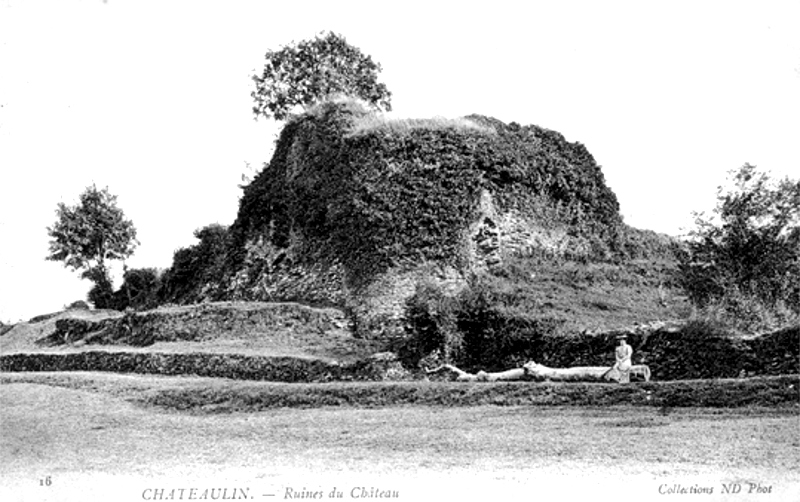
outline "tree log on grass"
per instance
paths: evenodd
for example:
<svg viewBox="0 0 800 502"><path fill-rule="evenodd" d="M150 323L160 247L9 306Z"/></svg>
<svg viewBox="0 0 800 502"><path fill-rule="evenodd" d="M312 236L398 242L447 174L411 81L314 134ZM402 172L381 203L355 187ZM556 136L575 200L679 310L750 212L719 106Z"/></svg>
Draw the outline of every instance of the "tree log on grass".
<svg viewBox="0 0 800 502"><path fill-rule="evenodd" d="M584 366L565 368L551 368L535 362L531 361L523 366L525 374L536 380L567 381L601 381L618 380L618 374L612 368L605 366Z"/></svg>
<svg viewBox="0 0 800 502"><path fill-rule="evenodd" d="M523 380L576 381L619 381L619 372L610 367L602 366L591 366L564 368L552 368L530 361L521 368L516 368L500 372L490 372L480 371L474 374L469 373L449 364L445 364L430 370L426 370L426 374L434 374L446 372L455 376L455 381L470 382L515 381ZM631 366L630 374L640 376L646 381L650 381L650 371L648 366L642 364Z"/></svg>
<svg viewBox="0 0 800 502"><path fill-rule="evenodd" d="M525 370L522 368L516 368L501 372L490 372L480 371L476 374L466 372L452 365L444 364L434 369L425 371L428 374L433 374L445 372L455 375L455 381L504 381L525 380Z"/></svg>

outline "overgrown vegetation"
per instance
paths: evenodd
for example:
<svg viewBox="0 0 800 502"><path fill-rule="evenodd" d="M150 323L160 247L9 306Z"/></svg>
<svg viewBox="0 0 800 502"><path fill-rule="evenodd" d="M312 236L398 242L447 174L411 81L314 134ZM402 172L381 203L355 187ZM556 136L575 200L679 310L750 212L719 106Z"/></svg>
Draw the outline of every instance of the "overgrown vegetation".
<svg viewBox="0 0 800 502"><path fill-rule="evenodd" d="M731 175L732 187L727 190L720 187L717 194L717 204L712 217L701 214L696 215L696 228L692 234L686 252L681 255L680 281L694 303L701 310L699 316L735 326L745 331L775 328L782 325L800 322L800 180L781 179L776 183L754 166L746 164Z"/></svg>
<svg viewBox="0 0 800 502"><path fill-rule="evenodd" d="M219 224L212 224L196 230L193 235L200 241L196 244L178 250L174 253L172 265L166 271L153 268L126 268L120 288L115 291L108 277L98 273L95 269L89 270L85 275L95 281L95 285L88 294L88 298L96 307L123 311L129 309L138 311L152 309L164 304L181 302L190 303L210 298L215 295L221 279L225 272L224 267L230 247L230 234L227 227Z"/></svg>
<svg viewBox="0 0 800 502"><path fill-rule="evenodd" d="M489 192L498 212L511 212L559 235L567 235L573 245L555 252L535 247L509 254L482 279L472 281L469 291L475 294L477 282L483 281L483 292L474 299L486 305L474 310L464 298L462 311L475 313L434 336L433 342L415 338L422 348L446 336L445 358L466 357L467 346L486 355L468 360L475 366L523 342L504 339L528 334L503 334L510 330L527 333L541 329L566 332L612 327L687 315L685 302L677 296L673 274L677 244L669 237L630 228L621 222L616 197L606 185L599 167L583 145L566 142L560 134L534 126L518 126L478 115L460 119L393 120L383 117L355 98L337 98L320 102L286 122L272 159L244 190L236 220L226 232L220 228L204 231L199 245L178 251L172 267L164 274L159 287L159 301L190 303L205 299L224 300L244 290L242 298L265 287L259 282L266 275L298 265L340 264L351 292L387 269L428 262L450 266L468 274L470 265L465 236L476 220L483 195ZM253 299L303 300L286 289L275 288L266 296ZM464 342L467 330L483 336ZM500 365L510 361L504 355L490 364ZM274 249L264 254L264 242Z"/></svg>
<svg viewBox="0 0 800 502"><path fill-rule="evenodd" d="M744 347L735 348L736 333L775 330L788 325L794 337L779 343L791 361L797 360L797 331L800 308L800 183L784 179L773 186L767 176L747 164L733 176L734 188L727 193L720 190L716 221L698 215L698 229L686 246L660 235L623 226L617 234L620 250L615 259L598 261L541 255L512 257L482 276L473 278L462 293L451 298L434 288L421 289L408 301L409 341L402 351L407 362L413 364L429 353L468 369L503 369L533 357L557 365L606 364L580 356L582 349L574 345L575 358L557 358L546 340L548 336L570 346L583 330L623 328L613 323L628 320L628 326L642 322L689 317L690 309L683 296L695 305L694 321L685 326L673 341L657 347L636 347L657 366L668 365L670 378L680 374L730 376L751 370L754 357ZM788 372L798 372L797 363L776 363ZM713 361L706 356L715 353Z"/></svg>
<svg viewBox="0 0 800 502"><path fill-rule="evenodd" d="M142 268L140 269L130 269L126 270L123 276L123 283L117 292L115 292L115 308L118 310L124 310L128 309L141 310L151 309L156 307L163 302L159 295L161 284L161 272L154 268Z"/></svg>
<svg viewBox="0 0 800 502"><path fill-rule="evenodd" d="M753 375L800 374L800 325L757 337L744 339L718 323L693 321L669 328L611 330L600 333L570 329L571 318L559 316L559 310L549 307L527 310L512 302L521 298L506 288L508 284L485 276L474 281L458 295L448 296L441 289L422 285L408 301L408 340L397 349L407 367L433 367L443 363L450 363L471 372L481 370L498 371L520 366L531 360L553 367L594 366L612 366L616 333L625 333L634 349L633 364L649 364L654 379L665 380L704 378L730 378Z"/></svg>
<svg viewBox="0 0 800 502"><path fill-rule="evenodd" d="M510 299L514 298L505 287L501 280L486 276L477 276L472 278L468 286L455 297L448 296L441 289L431 285L422 285L408 301L408 341L398 348L406 364L413 367L424 357L428 365L444 362L451 363L469 369L500 370L520 366L529 360L541 355L538 349L542 338L556 334L565 321L561 319L522 311Z"/></svg>
<svg viewBox="0 0 800 502"><path fill-rule="evenodd" d="M230 246L231 236L228 227L218 224L212 224L195 231L194 235L199 241L196 245L180 249L175 252L172 265L165 272L161 278L157 295L161 303L185 302L189 303L204 299L204 295L211 295L205 288L218 285L225 272L224 268Z"/></svg>
<svg viewBox="0 0 800 502"><path fill-rule="evenodd" d="M462 238L467 227L476 219L481 191L490 190L501 209L515 209L532 217L573 227L572 232L595 242L601 256L621 250L621 224L616 197L606 186L601 171L583 145L566 142L560 134L533 126L508 125L491 118L475 116L457 121L389 121L375 118L368 109L352 101L328 101L289 121L281 134L273 159L244 191L236 223L232 227L234 269L242 261L244 240L263 234L277 247L286 247L293 236L309 245L297 258L325 259L323 255L342 261L353 284L398 263L426 260L463 267L465 260Z"/></svg>
<svg viewBox="0 0 800 502"><path fill-rule="evenodd" d="M471 276L463 290L454 295L433 284L422 284L406 303L408 341L400 350L407 365L416 366L419 359L434 352L439 359L467 369L505 369L520 365L530 359L558 365L590 364L577 353L573 359L561 357L562 351L544 347L549 344L566 343L583 333L627 329L636 324L688 317L690 306L675 282L675 263L665 249L646 250L650 258L630 259L615 262L586 262L548 256L515 256L488 272ZM591 353L612 356L613 339L592 349ZM607 364L606 360L598 359L592 365Z"/></svg>

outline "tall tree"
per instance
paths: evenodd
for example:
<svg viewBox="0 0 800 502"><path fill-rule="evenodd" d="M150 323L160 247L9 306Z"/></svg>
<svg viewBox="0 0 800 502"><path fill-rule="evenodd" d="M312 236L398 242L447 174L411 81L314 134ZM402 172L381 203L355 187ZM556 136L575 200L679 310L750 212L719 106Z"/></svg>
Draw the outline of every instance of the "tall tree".
<svg viewBox="0 0 800 502"><path fill-rule="evenodd" d="M132 255L137 244L136 231L132 222L126 218L122 210L116 204L117 197L109 193L107 187L101 190L92 184L81 194L77 205L69 206L63 203L59 203L56 210L57 221L47 229L50 239L49 254L46 259L53 261L63 261L65 266L74 270L83 270L81 277L95 282L95 299L104 298L110 293L111 283L109 276L108 260L123 260Z"/></svg>
<svg viewBox="0 0 800 502"><path fill-rule="evenodd" d="M309 105L331 94L344 94L360 98L380 109L391 110L391 93L384 83L377 82L381 66L355 47L347 43L343 36L330 32L322 32L313 39L290 44L276 51L269 50L265 56L267 61L262 74L252 76L257 88L251 94L255 102L253 114L283 120L287 117L295 105Z"/></svg>

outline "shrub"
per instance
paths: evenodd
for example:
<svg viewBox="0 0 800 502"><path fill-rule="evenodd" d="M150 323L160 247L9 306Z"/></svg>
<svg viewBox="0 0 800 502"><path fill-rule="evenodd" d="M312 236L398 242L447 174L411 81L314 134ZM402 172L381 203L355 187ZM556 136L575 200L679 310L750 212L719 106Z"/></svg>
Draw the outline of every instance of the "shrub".
<svg viewBox="0 0 800 502"><path fill-rule="evenodd" d="M90 305L85 301L81 300L77 300L65 306L65 310L88 310L90 309Z"/></svg>
<svg viewBox="0 0 800 502"><path fill-rule="evenodd" d="M649 337L645 345L654 376L660 379L691 378L732 378L738 376L742 369L757 367L756 355L748 349L746 342L736 335L724 324L708 320L695 320L689 322L677 333L665 333L657 332Z"/></svg>
<svg viewBox="0 0 800 502"><path fill-rule="evenodd" d="M87 294L87 299L93 304L95 308L104 309L115 309L116 303L113 286L106 272L98 268L94 268L84 272L84 277L90 279L94 284Z"/></svg>
<svg viewBox="0 0 800 502"><path fill-rule="evenodd" d="M783 326L800 325L800 312L788 307L784 301L780 300L769 304L758 298L751 295L741 293L734 284L718 298L708 301L700 308L694 308L691 316L692 320L717 324L741 333L750 333L777 329Z"/></svg>
<svg viewBox="0 0 800 502"><path fill-rule="evenodd" d="M759 319L767 320L774 314L782 315L780 311L787 310L796 315L800 315L800 181L784 179L776 184L754 166L747 164L732 174L733 188L718 190L714 219L701 214L696 215L697 228L692 233L686 249L680 256L680 281L693 303L700 308L721 309L735 320L744 315L749 324L758 324Z"/></svg>
<svg viewBox="0 0 800 502"><path fill-rule="evenodd" d="M120 288L115 294L116 306L118 310L124 310L130 308L141 310L155 308L159 303L158 292L160 285L160 274L155 268L142 268L140 269L130 269L125 272L123 278L123 283Z"/></svg>
<svg viewBox="0 0 800 502"><path fill-rule="evenodd" d="M440 288L430 284L421 284L406 304L409 338L401 353L404 363L415 365L420 359L433 353L437 354L440 361L457 365L469 369L496 370L517 366L539 355L546 338L559 332L563 320L530 314L516 309L516 293L506 289L507 283L488 276L474 276L457 296L448 296Z"/></svg>
<svg viewBox="0 0 800 502"><path fill-rule="evenodd" d="M622 228L622 250L625 257L631 259L663 259L674 260L679 252L680 248L680 244L678 240L665 234L660 234L650 230L643 230L624 225Z"/></svg>
<svg viewBox="0 0 800 502"><path fill-rule="evenodd" d="M423 282L417 285L415 293L406 300L406 329L408 337L398 351L401 362L410 367L414 367L423 358L433 353L437 353L438 362L455 363L461 358L463 346L463 338L456 326L456 313L457 303L454 297L446 294L442 288L431 282Z"/></svg>
<svg viewBox="0 0 800 502"><path fill-rule="evenodd" d="M212 224L195 231L194 236L201 242L187 248L182 248L175 252L172 265L162 276L158 292L158 298L161 303L185 303L200 300L207 289L219 285L225 272L225 265L227 253L230 248L230 233L227 227L219 224Z"/></svg>
<svg viewBox="0 0 800 502"><path fill-rule="evenodd" d="M490 276L474 276L459 296L457 326L463 337L464 345L462 364L468 368L491 370L498 370L519 366L531 358L535 358L540 354L545 338L556 334L564 323L563 320L522 311L517 308L518 295L507 282Z"/></svg>

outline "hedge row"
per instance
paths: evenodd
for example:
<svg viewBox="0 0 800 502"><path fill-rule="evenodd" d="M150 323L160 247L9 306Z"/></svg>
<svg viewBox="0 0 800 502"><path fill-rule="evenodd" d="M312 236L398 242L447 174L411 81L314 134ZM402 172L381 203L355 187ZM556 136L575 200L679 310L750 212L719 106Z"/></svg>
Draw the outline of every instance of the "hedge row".
<svg viewBox="0 0 800 502"><path fill-rule="evenodd" d="M186 354L88 351L79 353L59 354L36 353L32 354L16 354L0 356L0 371L17 372L40 371L106 371L110 372L169 375L189 375L237 379L288 382L317 382L380 379L381 366L370 361L346 365L330 364L322 361L285 357L264 357L229 354L190 353Z"/></svg>
<svg viewBox="0 0 800 502"><path fill-rule="evenodd" d="M653 379L662 380L708 379L713 378L733 378L742 376L765 375L800 374L800 327L788 328L769 334L747 339L730 335L707 323L691 323L677 331L663 329L650 332L628 333L628 342L634 349L634 363L644 363L650 367ZM543 364L553 366L613 365L613 351L616 333L607 333L602 335L587 334L559 339L552 337L543 339L538 351Z"/></svg>
<svg viewBox="0 0 800 502"><path fill-rule="evenodd" d="M368 407L407 405L444 406L509 405L555 405L596 406L629 405L658 407L665 413L676 407L718 407L729 408L750 406L795 407L800 403L800 376L783 376L730 380L671 382L655 382L626 385L573 383L559 384L520 382L487 383L403 382L357 384L339 383L320 385L278 385L268 387L227 388L211 387L163 390L143 398L146 404L172 409L201 411L206 413L249 412L279 407L353 406Z"/></svg>

